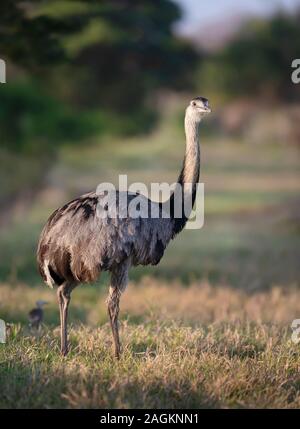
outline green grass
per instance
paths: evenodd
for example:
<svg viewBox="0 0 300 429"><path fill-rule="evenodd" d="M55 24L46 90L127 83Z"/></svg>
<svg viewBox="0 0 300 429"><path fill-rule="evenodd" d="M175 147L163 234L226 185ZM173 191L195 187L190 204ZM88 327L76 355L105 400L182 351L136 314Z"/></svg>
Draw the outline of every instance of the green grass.
<svg viewBox="0 0 300 429"><path fill-rule="evenodd" d="M108 326L92 331L84 327L71 330L73 350L64 361L58 354L58 338L49 330L45 331L42 338L36 339L18 334L2 356L0 373L1 385L0 407L12 408L158 408L273 407L287 407L296 408L300 406L299 384L299 348L290 344L286 332L265 326L223 325L205 329L192 329L173 325L167 326L126 326L126 341L121 361L115 361L110 352ZM281 338L274 343L268 337L274 334Z"/></svg>

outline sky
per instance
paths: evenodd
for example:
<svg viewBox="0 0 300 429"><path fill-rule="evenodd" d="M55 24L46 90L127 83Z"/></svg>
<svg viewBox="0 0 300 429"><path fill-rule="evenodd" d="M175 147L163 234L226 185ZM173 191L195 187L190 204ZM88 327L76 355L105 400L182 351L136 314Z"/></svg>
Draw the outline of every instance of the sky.
<svg viewBox="0 0 300 429"><path fill-rule="evenodd" d="M243 16L252 15L267 15L278 8L280 8L292 11L298 6L300 6L300 0L172 0L180 5L183 11L183 19L177 24L176 29L179 33L186 35L191 35L200 28L216 22L220 22L221 19L230 19L230 17L239 15Z"/></svg>

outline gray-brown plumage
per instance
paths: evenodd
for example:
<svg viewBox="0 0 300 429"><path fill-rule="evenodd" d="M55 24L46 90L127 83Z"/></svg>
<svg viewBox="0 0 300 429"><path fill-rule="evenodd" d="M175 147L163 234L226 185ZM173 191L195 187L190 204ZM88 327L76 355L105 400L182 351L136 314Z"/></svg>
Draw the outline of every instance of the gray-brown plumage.
<svg viewBox="0 0 300 429"><path fill-rule="evenodd" d="M116 192L117 202L115 216L104 218L98 214L111 208L107 202L107 194L100 194L96 192L90 192L66 204L54 212L48 220L41 234L37 254L38 265L42 277L50 287L57 286L57 293L60 311L61 327L61 351L64 356L68 352L67 337L67 314L72 290L80 283L96 282L102 271L110 271L111 279L107 304L114 342L115 356L120 357L120 345L118 327L119 301L121 294L125 289L128 282L128 272L130 267L139 265L158 264L161 259L168 244L184 227L187 221L187 213L178 218L175 214L175 198L173 193L168 201L164 203L154 202L141 195L126 192L127 202L124 203L124 192ZM185 120L186 150L182 169L177 183L182 186L183 198L190 197L194 203L197 182L199 178L200 161L199 140L199 125L202 117L210 111L207 99L199 96L191 101L186 110ZM154 213L159 213L158 217L134 217L129 215L127 209L135 197L139 199L141 205L146 206ZM163 217L169 203L170 209L170 218Z"/></svg>
<svg viewBox="0 0 300 429"><path fill-rule="evenodd" d="M36 302L36 308L32 309L28 314L29 322L29 327L35 329L39 329L43 321L44 312L43 310L43 306L48 303L45 301L40 300Z"/></svg>

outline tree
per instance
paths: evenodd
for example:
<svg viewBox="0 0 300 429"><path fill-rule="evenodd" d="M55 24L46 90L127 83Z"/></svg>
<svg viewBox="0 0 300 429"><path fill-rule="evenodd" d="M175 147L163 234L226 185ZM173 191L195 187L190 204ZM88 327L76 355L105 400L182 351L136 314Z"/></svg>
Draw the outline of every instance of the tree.
<svg viewBox="0 0 300 429"><path fill-rule="evenodd" d="M203 80L209 81L210 87L215 87L220 92L225 92L229 97L246 96L255 97L267 101L293 101L299 99L300 87L292 82L291 77L292 71L291 64L293 59L299 57L300 47L300 12L293 15L278 13L267 20L258 19L250 21L223 50L212 56L202 69Z"/></svg>
<svg viewBox="0 0 300 429"><path fill-rule="evenodd" d="M170 0L158 0L154 2L143 0L27 0L7 0L0 3L0 53L9 64L6 84L0 88L0 126L2 134L2 147L0 151L0 168L3 187L1 201L6 207L26 190L35 189L37 183L42 183L45 172L49 166L49 159L54 160L58 147L66 141L73 143L95 132L101 133L105 127L106 132L131 133L147 129L153 124L153 113L146 105L147 98L158 88L179 88L191 85L191 73L196 56L190 47L175 38L172 32L172 25L180 16L180 9ZM4 165L24 162L28 174L10 176Z"/></svg>
<svg viewBox="0 0 300 429"><path fill-rule="evenodd" d="M0 51L7 59L23 68L32 75L44 80L47 87L53 82L61 88L64 95L69 94L71 100L81 106L96 106L118 112L136 112L143 107L146 98L154 90L160 87L174 88L190 86L193 66L196 57L191 47L175 38L172 32L172 24L180 18L180 11L177 5L168 0L158 0L154 2L143 0L90 0L80 1L72 0L48 1L31 0L26 2L19 0L7 0L1 6Z"/></svg>

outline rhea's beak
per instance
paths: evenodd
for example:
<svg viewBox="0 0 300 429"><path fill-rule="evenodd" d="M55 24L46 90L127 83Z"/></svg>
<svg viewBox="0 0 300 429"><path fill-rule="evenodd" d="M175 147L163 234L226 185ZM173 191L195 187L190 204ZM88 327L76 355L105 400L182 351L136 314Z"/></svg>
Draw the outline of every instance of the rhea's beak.
<svg viewBox="0 0 300 429"><path fill-rule="evenodd" d="M203 106L205 107L201 107L200 111L203 113L208 114L212 112L211 108L207 106Z"/></svg>

